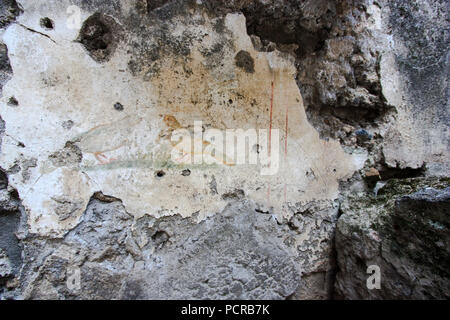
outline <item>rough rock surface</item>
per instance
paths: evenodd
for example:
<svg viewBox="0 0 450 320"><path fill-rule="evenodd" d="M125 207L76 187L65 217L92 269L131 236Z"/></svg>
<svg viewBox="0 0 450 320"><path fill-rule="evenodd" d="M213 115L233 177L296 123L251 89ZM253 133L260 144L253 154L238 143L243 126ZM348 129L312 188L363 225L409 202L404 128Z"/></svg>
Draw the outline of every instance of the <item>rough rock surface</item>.
<svg viewBox="0 0 450 320"><path fill-rule="evenodd" d="M379 190L378 194L367 198L355 196L348 199L341 207L343 214L337 223L336 238L336 245L339 270L337 276L335 290L337 297L349 299L448 299L450 295L450 274L447 267L450 262L450 231L450 182L448 178L436 179L415 178L404 180L391 180ZM381 288L368 290L366 283L367 276L366 269L372 265L377 265L381 270Z"/></svg>
<svg viewBox="0 0 450 320"><path fill-rule="evenodd" d="M32 263L28 268L38 268L37 277L31 280L26 290L26 298L38 298L44 296L49 298L122 299L163 299L169 297L179 299L193 298L200 299L280 299L294 294L300 279L297 256L284 242L287 227L279 226L270 216L257 214L249 204L237 202L228 206L221 214L198 223L190 218L175 216L158 219L146 216L134 221L132 216L127 213L120 202L107 203L92 200L82 222L67 235L63 242L48 244L41 248L27 247L26 253L38 257L37 263ZM80 288L71 291L66 288L66 271L79 268L82 281ZM46 291L50 285L52 292Z"/></svg>
<svg viewBox="0 0 450 320"><path fill-rule="evenodd" d="M279 223L273 215L259 212L253 203L240 199L234 200L219 214L198 222L198 215L186 218L177 215L158 219L147 215L137 219L125 211L123 204L116 199L97 194L91 200L81 222L62 239L44 239L32 235L24 241L24 260L20 291L25 299L189 299L279 299L297 297L323 299L328 297L330 282L327 276L331 268L328 261L332 245L330 241L337 217L337 209L306 208L287 223ZM311 272L315 275L302 279L302 275ZM309 233L299 231L310 228Z"/></svg>
<svg viewBox="0 0 450 320"><path fill-rule="evenodd" d="M0 299L181 299L190 298L248 299L311 299L448 298L450 294L447 267L449 263L448 196L449 157L448 52L448 16L447 0L235 0L229 1L207 0L65 0L61 1L7 0L0 4ZM271 155L278 142L280 165L275 175L261 175L274 161L241 166L227 150L214 154L215 165L173 163L174 134L184 128L200 143L200 150L182 149L181 158L203 156L216 141L195 136L194 121L202 121L201 132L210 129L268 129L270 134L249 147L249 156ZM366 288L368 264L381 267L381 290ZM279 140L270 132L279 129Z"/></svg>

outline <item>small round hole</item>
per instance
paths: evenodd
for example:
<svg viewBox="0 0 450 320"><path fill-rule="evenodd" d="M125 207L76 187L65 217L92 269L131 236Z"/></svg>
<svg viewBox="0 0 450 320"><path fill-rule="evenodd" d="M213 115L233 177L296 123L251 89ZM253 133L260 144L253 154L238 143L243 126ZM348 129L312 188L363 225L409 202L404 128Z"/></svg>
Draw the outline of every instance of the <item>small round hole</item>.
<svg viewBox="0 0 450 320"><path fill-rule="evenodd" d="M156 172L155 175L157 178L161 178L165 176L165 172L161 170L160 170Z"/></svg>
<svg viewBox="0 0 450 320"><path fill-rule="evenodd" d="M114 109L118 111L122 111L124 110L124 106L120 103L118 102L114 104Z"/></svg>
<svg viewBox="0 0 450 320"><path fill-rule="evenodd" d="M8 101L8 105L13 106L18 106L19 104L18 100L13 96L11 97L10 97Z"/></svg>
<svg viewBox="0 0 450 320"><path fill-rule="evenodd" d="M189 176L191 173L192 172L188 169L184 169L186 170L183 170L181 174L183 175L181 176Z"/></svg>
<svg viewBox="0 0 450 320"><path fill-rule="evenodd" d="M43 28L50 30L54 28L54 24L53 22L50 18L46 17L40 19L40 26Z"/></svg>

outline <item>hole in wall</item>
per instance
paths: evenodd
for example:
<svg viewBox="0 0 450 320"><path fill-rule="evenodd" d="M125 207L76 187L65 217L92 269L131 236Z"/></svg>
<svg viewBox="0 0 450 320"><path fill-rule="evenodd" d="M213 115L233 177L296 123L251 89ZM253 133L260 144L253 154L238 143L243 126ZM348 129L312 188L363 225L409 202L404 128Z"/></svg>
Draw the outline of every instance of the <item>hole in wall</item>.
<svg viewBox="0 0 450 320"><path fill-rule="evenodd" d="M160 178L164 177L166 173L162 170L160 170L156 172L155 175L157 178Z"/></svg>
<svg viewBox="0 0 450 320"><path fill-rule="evenodd" d="M47 30L51 30L54 29L54 23L50 18L46 17L40 19L40 26L45 29Z"/></svg>
<svg viewBox="0 0 450 320"><path fill-rule="evenodd" d="M95 13L85 20L82 26L78 37L76 41L81 43L89 53L90 56L96 61L101 63L109 60L115 49L120 38L121 30L116 22L110 17L99 13Z"/></svg>
<svg viewBox="0 0 450 320"><path fill-rule="evenodd" d="M188 169L184 169L186 170L183 170L181 174L183 175L181 176L189 176L191 173L192 172Z"/></svg>
<svg viewBox="0 0 450 320"><path fill-rule="evenodd" d="M8 105L13 106L18 106L19 104L18 100L13 96L11 97L10 97L8 101Z"/></svg>
<svg viewBox="0 0 450 320"><path fill-rule="evenodd" d="M124 106L120 103L118 102L114 104L114 109L118 111L122 111L124 110Z"/></svg>
<svg viewBox="0 0 450 320"><path fill-rule="evenodd" d="M165 244L169 239L169 236L166 231L162 230L158 230L152 237L152 239L157 246Z"/></svg>

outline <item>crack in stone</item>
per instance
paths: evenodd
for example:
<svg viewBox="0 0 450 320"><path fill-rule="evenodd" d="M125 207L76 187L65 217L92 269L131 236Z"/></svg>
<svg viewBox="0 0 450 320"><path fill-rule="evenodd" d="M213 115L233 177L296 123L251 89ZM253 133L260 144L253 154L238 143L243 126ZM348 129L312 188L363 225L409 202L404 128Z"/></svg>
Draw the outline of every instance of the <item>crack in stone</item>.
<svg viewBox="0 0 450 320"><path fill-rule="evenodd" d="M53 42L53 43L57 44L50 36L46 34L35 30L20 23L16 22L14 23L33 33L35 33L43 36L47 38Z"/></svg>

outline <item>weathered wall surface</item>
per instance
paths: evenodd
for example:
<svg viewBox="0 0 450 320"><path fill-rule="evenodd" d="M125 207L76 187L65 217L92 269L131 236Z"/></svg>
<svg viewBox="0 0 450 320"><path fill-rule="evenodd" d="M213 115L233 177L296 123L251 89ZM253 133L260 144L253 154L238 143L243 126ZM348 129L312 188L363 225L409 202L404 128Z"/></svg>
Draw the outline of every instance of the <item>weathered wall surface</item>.
<svg viewBox="0 0 450 320"><path fill-rule="evenodd" d="M380 133L383 139L380 150L382 166L375 167L382 178L401 178L379 182L372 193L356 192L347 193L341 204L342 215L337 225L336 242L339 269L335 285L336 297L351 299L448 299L450 294L449 275L445 267L448 263L448 238L449 234L448 213L449 140L448 53L449 36L448 29L448 4L444 1L388 1L380 10L381 17L378 32L383 32L375 37L381 52L379 60L379 72L381 88L385 103L393 107L393 111L387 116L391 119L381 127ZM362 276L361 271L372 265L378 266L381 274L381 288L368 291L365 281L368 275ZM374 179L373 172L369 171L368 182L373 185L380 177ZM417 178L424 175L431 178Z"/></svg>
<svg viewBox="0 0 450 320"><path fill-rule="evenodd" d="M429 174L444 176L449 176L448 156L449 140L448 125L450 118L449 112L448 79L449 75L448 52L449 35L448 30L448 4L444 1L415 1L410 4L400 1L390 1L383 14L385 20L382 28L391 30L387 52L383 55L380 64L380 72L382 81L383 93L388 103L396 107L395 124L387 130L383 147L384 155L387 165L399 168L427 168Z"/></svg>
<svg viewBox="0 0 450 320"><path fill-rule="evenodd" d="M353 299L448 299L450 291L449 284L449 274L446 267L450 260L448 249L449 245L449 226L448 215L450 199L448 178L435 179L415 178L402 180L392 179L384 187L379 190L377 196L364 197L352 196L342 205L343 214L338 223L336 238L339 271L335 287L337 297ZM375 290L367 290L366 283L367 275L364 271L371 265L379 266L381 273L381 287Z"/></svg>
<svg viewBox="0 0 450 320"><path fill-rule="evenodd" d="M192 298L317 299L338 298L429 297L425 294L389 293L388 286L380 295L366 289L364 265L374 261L351 262L366 243L347 235L346 222L351 215L365 223L363 205L378 180L400 179L419 175L448 176L448 151L447 42L445 1L416 1L412 5L397 1L197 1L24 1L3 1L1 8L0 78L1 182L0 294L5 297L32 299L47 298L181 299ZM246 161L255 156L258 164L240 164L229 148L222 148L221 135L228 129L255 130L261 135L250 141ZM190 134L193 147L180 144L180 130ZM438 293L427 287L431 297L445 297L449 289ZM432 271L420 271L413 271L427 279L436 275ZM448 280L444 273L431 288ZM79 9L79 26L76 17L72 5ZM336 240L333 235L340 215Z"/></svg>

